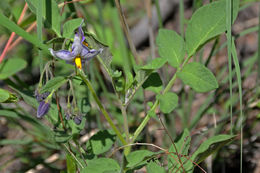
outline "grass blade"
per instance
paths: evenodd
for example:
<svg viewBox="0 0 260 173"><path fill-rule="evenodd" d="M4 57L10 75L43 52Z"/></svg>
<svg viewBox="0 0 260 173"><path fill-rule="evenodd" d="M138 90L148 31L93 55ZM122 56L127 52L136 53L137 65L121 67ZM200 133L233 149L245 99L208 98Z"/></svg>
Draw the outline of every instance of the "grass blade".
<svg viewBox="0 0 260 173"><path fill-rule="evenodd" d="M229 78L229 84L230 98L229 96L230 102L230 127L231 125L230 132L232 136L233 123L232 118L233 118L232 111L233 113L232 106L233 106L232 103L232 62L231 51L232 39L231 32L232 18L231 13L232 15L231 7L232 9L232 0L226 0L226 23L227 35L226 33L227 39L227 50L228 56Z"/></svg>
<svg viewBox="0 0 260 173"><path fill-rule="evenodd" d="M243 167L242 163L243 157L243 115L242 98L242 88L241 73L238 59L235 45L234 40L233 38L232 41L232 52L233 60L235 65L235 69L237 77L238 86L239 92L240 111L239 121L238 122L238 126L240 126L241 139L240 144L240 172L242 173L242 169Z"/></svg>
<svg viewBox="0 0 260 173"><path fill-rule="evenodd" d="M43 1L39 0L41 1L38 1L38 5L36 17L37 17L37 37L39 42L42 43L42 11ZM39 60L40 64L40 73L42 72L43 68L43 59L41 50L38 50L40 61Z"/></svg>

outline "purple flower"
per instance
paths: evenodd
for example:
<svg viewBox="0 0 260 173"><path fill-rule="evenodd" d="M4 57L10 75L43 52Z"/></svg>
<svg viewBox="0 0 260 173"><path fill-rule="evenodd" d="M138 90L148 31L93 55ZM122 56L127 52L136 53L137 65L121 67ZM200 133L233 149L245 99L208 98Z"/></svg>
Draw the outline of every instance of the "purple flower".
<svg viewBox="0 0 260 173"><path fill-rule="evenodd" d="M49 103L45 101L41 101L37 110L37 118L41 118L46 114L47 114L50 107L50 104Z"/></svg>
<svg viewBox="0 0 260 173"><path fill-rule="evenodd" d="M61 50L55 51L51 48L49 48L50 53L54 56L61 59L66 61L67 63L72 64L77 63L75 64L80 68L81 68L81 64L77 64L79 62L75 62L76 57L77 58L80 58L82 63L88 62L90 60L103 51L103 49L96 50L94 49L89 49L87 46L83 45L87 42L84 42L85 38L84 33L82 29L82 23L78 29L78 32L74 35L74 39L71 49L72 47L72 51L65 50Z"/></svg>

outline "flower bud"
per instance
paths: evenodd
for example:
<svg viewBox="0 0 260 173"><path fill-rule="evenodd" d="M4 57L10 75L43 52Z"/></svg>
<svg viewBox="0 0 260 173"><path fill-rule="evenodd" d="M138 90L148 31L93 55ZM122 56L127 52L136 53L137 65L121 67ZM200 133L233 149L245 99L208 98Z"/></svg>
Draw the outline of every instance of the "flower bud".
<svg viewBox="0 0 260 173"><path fill-rule="evenodd" d="M74 120L75 124L79 125L80 123L81 125L82 117L78 116L77 116L73 118L75 119Z"/></svg>
<svg viewBox="0 0 260 173"><path fill-rule="evenodd" d="M68 111L65 115L65 119L68 120L70 120L70 113Z"/></svg>
<svg viewBox="0 0 260 173"><path fill-rule="evenodd" d="M49 103L45 101L41 101L37 110L37 118L42 118L43 116L44 115L48 113L50 106L50 104Z"/></svg>

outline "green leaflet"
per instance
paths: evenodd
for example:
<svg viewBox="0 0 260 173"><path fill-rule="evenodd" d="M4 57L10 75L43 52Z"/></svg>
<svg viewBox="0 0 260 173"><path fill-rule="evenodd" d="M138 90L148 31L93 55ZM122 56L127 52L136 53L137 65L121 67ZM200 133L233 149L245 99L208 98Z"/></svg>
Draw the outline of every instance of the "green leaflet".
<svg viewBox="0 0 260 173"><path fill-rule="evenodd" d="M192 17L189 22L186 31L185 39L186 41L186 48L188 53L188 57L190 57L195 54L198 49L209 40L214 37L222 33L226 30L226 0L219 0L221 1L216 1L202 7L197 10L192 16ZM238 12L239 2L239 0L234 0L233 3L233 22L234 22Z"/></svg>
<svg viewBox="0 0 260 173"><path fill-rule="evenodd" d="M112 146L114 143L116 139L116 135L111 131L105 130L98 132L89 139L86 145L88 147L86 148L91 148L91 149L95 155L98 155L108 151Z"/></svg>
<svg viewBox="0 0 260 173"><path fill-rule="evenodd" d="M142 87L146 90L152 91L158 94L159 94L163 87L162 86L162 81L158 73L157 72L153 72L143 84Z"/></svg>
<svg viewBox="0 0 260 173"><path fill-rule="evenodd" d="M215 152L222 147L228 143L235 139L236 136L232 135L226 135L222 134L220 135L214 136L210 138L203 142L193 154L191 158L190 159L198 164L203 161L210 155ZM194 166L192 162L190 161L188 161L184 166L185 170L190 173L193 171Z"/></svg>
<svg viewBox="0 0 260 173"><path fill-rule="evenodd" d="M158 46L158 50L160 57L167 60L171 66L175 67L176 68L180 66L181 65L185 55L185 43L182 37L178 35L175 31L171 30L164 29L160 29L159 32L159 33L156 39L156 42Z"/></svg>
<svg viewBox="0 0 260 173"><path fill-rule="evenodd" d="M82 21L82 18L78 18L76 19L68 20L63 26L63 37L67 38L71 38L74 34L74 30L78 28L80 25Z"/></svg>
<svg viewBox="0 0 260 173"><path fill-rule="evenodd" d="M50 80L45 84L41 90L41 93L47 92L47 91L51 92L52 90L56 90L63 85L68 81L68 79L62 76L57 76L59 77L55 77Z"/></svg>
<svg viewBox="0 0 260 173"><path fill-rule="evenodd" d="M171 92L168 92L162 95L157 95L157 99L159 100L160 106L160 110L164 113L169 113L171 112L177 107L178 103L178 97L175 93Z"/></svg>
<svg viewBox="0 0 260 173"><path fill-rule="evenodd" d="M148 163L146 167L147 171L147 173L165 173L165 172L164 168L157 164L153 162L149 162L151 163Z"/></svg>
<svg viewBox="0 0 260 173"><path fill-rule="evenodd" d="M87 161L88 165L87 167L82 169L81 172L84 173L97 173L112 172L117 173L115 172L120 172L120 167L116 161L112 159L108 158L97 158L99 159L95 159Z"/></svg>
<svg viewBox="0 0 260 173"><path fill-rule="evenodd" d="M183 71L178 72L177 75L185 84L190 86L197 92L207 92L215 89L218 88L218 84L216 79L215 77L210 70L203 65L199 63L195 62L193 62L188 64L181 70Z"/></svg>

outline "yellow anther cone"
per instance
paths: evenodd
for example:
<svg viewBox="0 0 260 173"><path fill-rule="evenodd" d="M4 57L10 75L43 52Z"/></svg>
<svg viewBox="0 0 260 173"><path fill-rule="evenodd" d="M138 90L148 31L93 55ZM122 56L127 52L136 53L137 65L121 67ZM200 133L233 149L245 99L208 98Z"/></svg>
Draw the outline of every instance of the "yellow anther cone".
<svg viewBox="0 0 260 173"><path fill-rule="evenodd" d="M75 63L77 67L77 68L82 69L82 65L80 56L77 56L75 59Z"/></svg>

